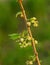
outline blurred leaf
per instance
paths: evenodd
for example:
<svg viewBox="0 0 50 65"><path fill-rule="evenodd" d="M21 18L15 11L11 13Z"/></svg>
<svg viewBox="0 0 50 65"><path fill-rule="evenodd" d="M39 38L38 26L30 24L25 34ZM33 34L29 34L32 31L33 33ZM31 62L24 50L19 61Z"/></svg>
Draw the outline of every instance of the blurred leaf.
<svg viewBox="0 0 50 65"><path fill-rule="evenodd" d="M19 14L20 16L22 13L23 12L18 12L16 15L17 18Z"/></svg>
<svg viewBox="0 0 50 65"><path fill-rule="evenodd" d="M18 38L20 38L19 34L17 33L12 33L14 34L9 34L10 38L10 39L15 40Z"/></svg>
<svg viewBox="0 0 50 65"><path fill-rule="evenodd" d="M18 2L18 0L15 1Z"/></svg>

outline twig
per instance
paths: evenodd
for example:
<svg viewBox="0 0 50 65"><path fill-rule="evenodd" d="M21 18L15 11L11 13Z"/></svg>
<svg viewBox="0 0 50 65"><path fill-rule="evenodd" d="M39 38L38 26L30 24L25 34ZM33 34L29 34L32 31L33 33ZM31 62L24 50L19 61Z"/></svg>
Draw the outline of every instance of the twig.
<svg viewBox="0 0 50 65"><path fill-rule="evenodd" d="M38 55L38 53L35 46L35 40L33 38L32 33L30 28L31 27L27 25L27 21L28 23L27 18L23 5L22 2L22 0L18 0L21 8L24 19L27 27L27 29L32 41L32 46L34 50L33 50L36 57L36 58L38 65L41 65L40 62Z"/></svg>

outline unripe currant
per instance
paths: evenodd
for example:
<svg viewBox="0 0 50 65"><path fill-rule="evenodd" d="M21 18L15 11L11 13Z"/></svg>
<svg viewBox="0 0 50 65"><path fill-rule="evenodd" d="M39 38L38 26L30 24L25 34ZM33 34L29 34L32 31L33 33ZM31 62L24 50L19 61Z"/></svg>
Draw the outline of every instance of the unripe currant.
<svg viewBox="0 0 50 65"><path fill-rule="evenodd" d="M24 38L21 38L20 41L23 42L24 40Z"/></svg>
<svg viewBox="0 0 50 65"><path fill-rule="evenodd" d="M35 17L31 18L34 20L37 20L37 18Z"/></svg>
<svg viewBox="0 0 50 65"><path fill-rule="evenodd" d="M39 41L35 40L35 44L38 44L38 42Z"/></svg>
<svg viewBox="0 0 50 65"><path fill-rule="evenodd" d="M31 20L32 25L34 23L36 22L33 20Z"/></svg>
<svg viewBox="0 0 50 65"><path fill-rule="evenodd" d="M34 27L38 27L38 23L34 23L33 25Z"/></svg>
<svg viewBox="0 0 50 65"><path fill-rule="evenodd" d="M27 22L27 26L30 27L31 26L31 22Z"/></svg>
<svg viewBox="0 0 50 65"><path fill-rule="evenodd" d="M28 40L31 40L31 38L32 37L28 36Z"/></svg>
<svg viewBox="0 0 50 65"><path fill-rule="evenodd" d="M21 14L22 19L23 18L23 14Z"/></svg>

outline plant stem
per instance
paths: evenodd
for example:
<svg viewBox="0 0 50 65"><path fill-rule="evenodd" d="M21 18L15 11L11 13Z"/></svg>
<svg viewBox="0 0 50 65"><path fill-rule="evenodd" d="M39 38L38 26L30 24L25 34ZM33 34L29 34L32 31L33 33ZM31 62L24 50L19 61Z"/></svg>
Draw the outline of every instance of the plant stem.
<svg viewBox="0 0 50 65"><path fill-rule="evenodd" d="M23 5L22 2L22 0L18 0L21 8L22 12L26 25L27 29L32 41L32 45L34 53L35 54L38 65L41 65L40 62L38 55L38 53L36 49L35 43L35 39L34 41L32 34L30 27L30 26L27 25L27 21L28 23L27 18Z"/></svg>

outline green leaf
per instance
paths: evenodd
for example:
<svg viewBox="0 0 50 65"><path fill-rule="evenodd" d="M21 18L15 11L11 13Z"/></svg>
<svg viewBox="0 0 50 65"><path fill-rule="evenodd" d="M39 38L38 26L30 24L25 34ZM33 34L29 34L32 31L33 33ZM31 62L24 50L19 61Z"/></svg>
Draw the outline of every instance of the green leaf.
<svg viewBox="0 0 50 65"><path fill-rule="evenodd" d="M20 16L22 13L23 12L18 12L16 15L17 18L19 14Z"/></svg>
<svg viewBox="0 0 50 65"><path fill-rule="evenodd" d="M10 38L10 39L15 40L21 37L19 36L21 35L14 33L13 34L9 34Z"/></svg>

